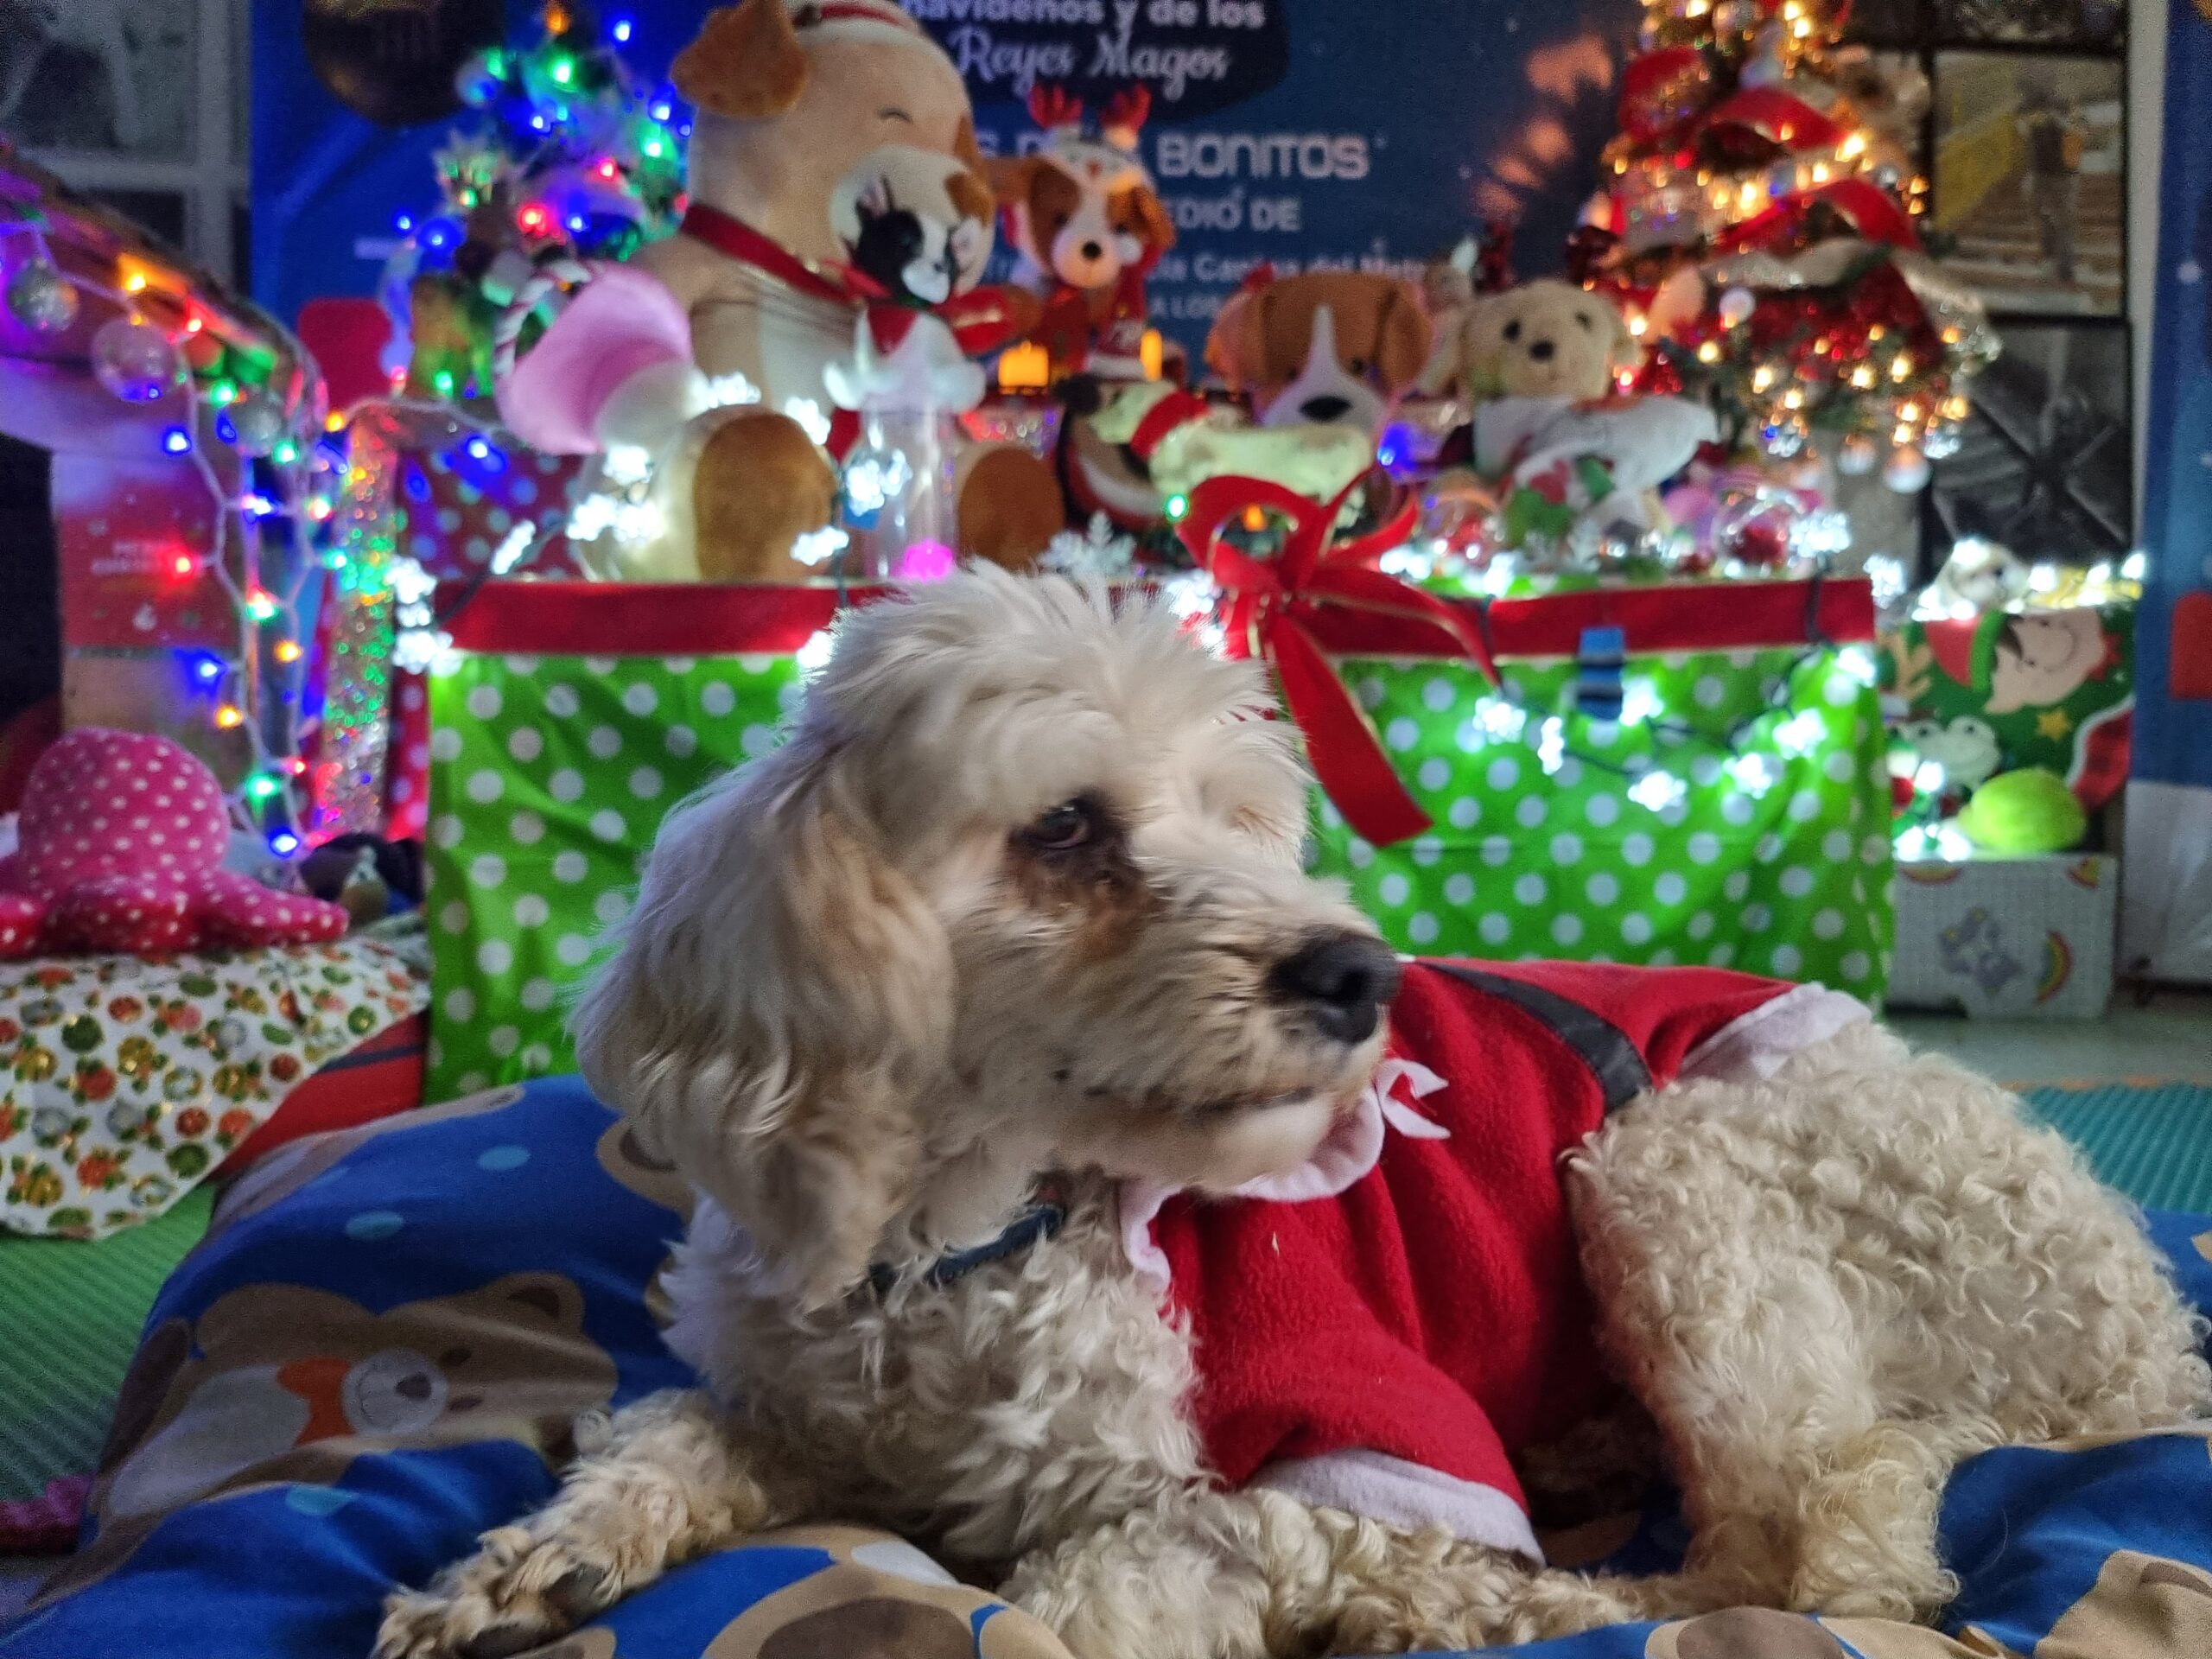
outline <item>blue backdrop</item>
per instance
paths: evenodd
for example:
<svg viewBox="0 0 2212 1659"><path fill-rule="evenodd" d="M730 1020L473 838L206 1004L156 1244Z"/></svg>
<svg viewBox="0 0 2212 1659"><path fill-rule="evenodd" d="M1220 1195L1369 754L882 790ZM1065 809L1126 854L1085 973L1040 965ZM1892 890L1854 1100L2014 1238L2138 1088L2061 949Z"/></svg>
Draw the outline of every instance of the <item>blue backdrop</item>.
<svg viewBox="0 0 2212 1659"><path fill-rule="evenodd" d="M1525 275L1555 270L1579 206L1594 185L1594 155L1611 129L1618 71L1641 10L1633 0L905 0L964 67L986 146L1011 151L1029 125L1022 104L1033 79L1068 83L1095 99L1116 86L1142 79L1154 96L1144 149L1182 232L1153 289L1162 325L1195 347L1220 302L1258 259L1287 270L1319 261L1370 265L1427 260L1486 213L1519 217L1518 263ZM372 292L395 213L433 205L430 158L448 127L384 130L346 111L313 77L300 37L300 0L254 0L254 268L257 296L286 317L315 296ZM660 73L696 29L708 0L638 0L629 60L642 73ZM518 42L535 38L528 7L512 0L509 17Z"/></svg>
<svg viewBox="0 0 2212 1659"><path fill-rule="evenodd" d="M2212 25L2202 7L2177 2L2171 12L2154 365L2149 417L2145 534L2152 569L2139 625L2136 776L2147 781L2212 787L2212 130L2202 117L2212 105ZM2172 695L2177 684L2194 684L2200 696L2183 699Z"/></svg>

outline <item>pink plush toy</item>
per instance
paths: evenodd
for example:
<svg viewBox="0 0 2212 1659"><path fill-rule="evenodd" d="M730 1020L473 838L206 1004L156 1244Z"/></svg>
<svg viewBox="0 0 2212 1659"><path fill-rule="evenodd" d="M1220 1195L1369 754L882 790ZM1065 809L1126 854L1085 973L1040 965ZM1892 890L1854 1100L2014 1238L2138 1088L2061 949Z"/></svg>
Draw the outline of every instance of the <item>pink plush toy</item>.
<svg viewBox="0 0 2212 1659"><path fill-rule="evenodd" d="M82 951L153 955L208 947L253 947L331 940L344 935L349 918L340 906L276 892L220 866L229 845L229 821L219 785L202 762L169 738L86 728L66 734L40 757L26 782L16 853L0 861L0 959L44 952Z"/></svg>

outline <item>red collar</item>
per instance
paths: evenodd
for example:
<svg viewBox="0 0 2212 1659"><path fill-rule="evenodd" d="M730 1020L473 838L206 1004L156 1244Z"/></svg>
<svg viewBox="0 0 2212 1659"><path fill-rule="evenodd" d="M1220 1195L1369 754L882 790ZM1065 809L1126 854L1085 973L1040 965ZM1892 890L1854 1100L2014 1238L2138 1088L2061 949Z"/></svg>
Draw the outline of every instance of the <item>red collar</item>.
<svg viewBox="0 0 2212 1659"><path fill-rule="evenodd" d="M694 203L686 210L680 232L811 297L855 308L884 297L882 290L869 277L848 267L823 268L804 260L741 220L707 204Z"/></svg>

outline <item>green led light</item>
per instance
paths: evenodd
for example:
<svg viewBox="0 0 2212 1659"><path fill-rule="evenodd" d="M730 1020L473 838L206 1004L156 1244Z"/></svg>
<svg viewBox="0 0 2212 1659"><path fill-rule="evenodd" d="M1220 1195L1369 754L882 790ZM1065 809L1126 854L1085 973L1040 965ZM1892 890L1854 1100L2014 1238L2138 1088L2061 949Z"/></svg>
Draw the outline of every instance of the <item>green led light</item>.
<svg viewBox="0 0 2212 1659"><path fill-rule="evenodd" d="M278 779L264 772L254 774L246 780L244 791L249 798L257 801L265 800L280 791L282 785Z"/></svg>
<svg viewBox="0 0 2212 1659"><path fill-rule="evenodd" d="M550 77L556 85L565 86L570 85L574 78L575 67L574 61L564 57L556 60L550 67Z"/></svg>
<svg viewBox="0 0 2212 1659"><path fill-rule="evenodd" d="M1179 493L1169 498L1166 505L1167 518L1173 522L1179 522L1189 513L1190 503L1187 496Z"/></svg>

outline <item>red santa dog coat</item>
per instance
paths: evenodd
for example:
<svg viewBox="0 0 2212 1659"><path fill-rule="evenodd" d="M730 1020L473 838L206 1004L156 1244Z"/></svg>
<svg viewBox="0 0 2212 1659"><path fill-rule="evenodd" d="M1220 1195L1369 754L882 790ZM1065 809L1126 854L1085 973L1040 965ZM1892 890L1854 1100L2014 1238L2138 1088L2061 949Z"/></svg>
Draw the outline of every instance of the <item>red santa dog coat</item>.
<svg viewBox="0 0 2212 1659"><path fill-rule="evenodd" d="M1599 1403L1606 1387L1592 1338L1593 1308L1580 1279L1559 1163L1615 1109L1649 1089L1685 1077L1763 1077L1791 1053L1868 1016L1853 999L1824 990L1713 969L1641 969L1596 964L1476 964L1414 963L1392 1011L1389 1052L1359 1110L1306 1169L1218 1201L1134 1189L1123 1196L1124 1238L1133 1262L1190 1325L1199 1378L1192 1408L1214 1468L1232 1488L1256 1484L1408 1529L1440 1523L1459 1537L1541 1557L1508 1454L1560 1435Z"/></svg>

